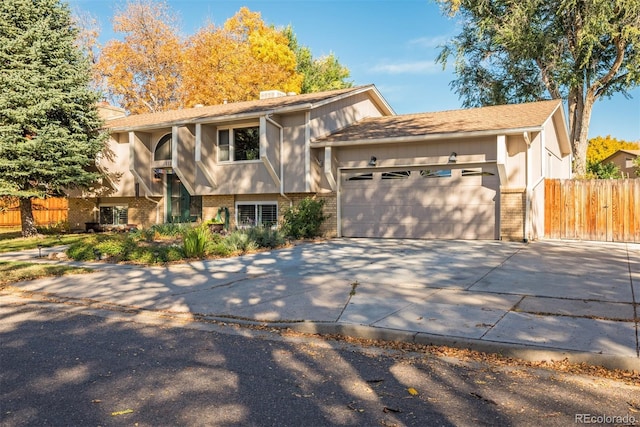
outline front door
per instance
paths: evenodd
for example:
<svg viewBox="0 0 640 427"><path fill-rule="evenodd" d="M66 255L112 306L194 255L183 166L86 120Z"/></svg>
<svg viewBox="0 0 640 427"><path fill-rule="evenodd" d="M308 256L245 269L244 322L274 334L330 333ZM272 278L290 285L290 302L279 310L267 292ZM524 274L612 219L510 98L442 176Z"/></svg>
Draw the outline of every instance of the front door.
<svg viewBox="0 0 640 427"><path fill-rule="evenodd" d="M178 175L170 172L167 176L167 221L174 223L193 222L201 218L201 208L202 210L201 196L191 196L179 179Z"/></svg>

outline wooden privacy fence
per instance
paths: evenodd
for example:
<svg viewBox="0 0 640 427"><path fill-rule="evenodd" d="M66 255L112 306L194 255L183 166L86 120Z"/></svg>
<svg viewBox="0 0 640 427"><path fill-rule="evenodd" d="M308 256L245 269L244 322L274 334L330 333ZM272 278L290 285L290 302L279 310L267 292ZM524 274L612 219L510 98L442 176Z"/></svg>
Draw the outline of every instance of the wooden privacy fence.
<svg viewBox="0 0 640 427"><path fill-rule="evenodd" d="M65 198L47 198L45 199L33 199L32 203L32 207L34 218L36 225L51 225L68 221L68 200ZM21 218L19 205L17 200L0 212L0 227L15 227L21 225Z"/></svg>
<svg viewBox="0 0 640 427"><path fill-rule="evenodd" d="M602 180L572 180L546 179L545 184L545 235L550 238L624 242L633 242L640 243L640 179Z"/></svg>

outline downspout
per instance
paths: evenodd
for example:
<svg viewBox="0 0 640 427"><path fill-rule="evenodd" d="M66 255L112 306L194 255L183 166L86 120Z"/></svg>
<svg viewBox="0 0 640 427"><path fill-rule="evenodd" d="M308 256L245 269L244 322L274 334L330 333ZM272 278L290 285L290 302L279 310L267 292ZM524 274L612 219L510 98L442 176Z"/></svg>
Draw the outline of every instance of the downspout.
<svg viewBox="0 0 640 427"><path fill-rule="evenodd" d="M266 116L266 120L270 123L279 128L280 138L279 144L280 146L279 173L280 171L280 195L284 198L289 201L290 208L293 204L292 200L285 194L284 189L284 160L283 162L284 149L283 138L284 140L283 130L283 126L282 126L268 116Z"/></svg>
<svg viewBox="0 0 640 427"><path fill-rule="evenodd" d="M144 198L156 204L156 218L155 223L158 224L159 222L159 206L161 202L162 201L156 201L150 198L146 192Z"/></svg>
<svg viewBox="0 0 640 427"><path fill-rule="evenodd" d="M526 243L528 242L530 233L530 219L531 199L532 195L531 176L532 173L531 168L532 168L531 161L531 141L530 136L528 132L524 132L523 137L527 147L526 154L526 178L525 201L524 235L522 240Z"/></svg>

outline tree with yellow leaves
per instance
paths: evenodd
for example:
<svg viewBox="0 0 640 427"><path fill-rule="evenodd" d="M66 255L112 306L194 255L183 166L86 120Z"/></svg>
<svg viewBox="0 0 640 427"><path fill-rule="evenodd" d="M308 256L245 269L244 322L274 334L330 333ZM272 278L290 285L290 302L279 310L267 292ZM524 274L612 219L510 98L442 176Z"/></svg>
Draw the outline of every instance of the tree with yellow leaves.
<svg viewBox="0 0 640 427"><path fill-rule="evenodd" d="M593 164L598 163L619 150L636 150L640 149L640 143L636 142L628 142L623 140L619 140L608 135L605 137L599 136L589 140L587 151L587 164Z"/></svg>
<svg viewBox="0 0 640 427"><path fill-rule="evenodd" d="M283 32L265 24L260 14L243 7L221 27L210 25L202 29L188 40L184 58L182 90L185 106L192 106L198 104L218 104L225 101L232 102L258 99L260 91L274 89L286 92L300 92L303 77L296 72L296 55L289 47L287 38Z"/></svg>
<svg viewBox="0 0 640 427"><path fill-rule="evenodd" d="M182 106L181 75L183 43L180 37L174 14L170 10L166 3L149 0L137 0L129 3L113 19L113 31L125 34L123 41L113 40L108 42L102 51L96 66L97 71L105 80L108 94L130 113L156 112L176 108Z"/></svg>

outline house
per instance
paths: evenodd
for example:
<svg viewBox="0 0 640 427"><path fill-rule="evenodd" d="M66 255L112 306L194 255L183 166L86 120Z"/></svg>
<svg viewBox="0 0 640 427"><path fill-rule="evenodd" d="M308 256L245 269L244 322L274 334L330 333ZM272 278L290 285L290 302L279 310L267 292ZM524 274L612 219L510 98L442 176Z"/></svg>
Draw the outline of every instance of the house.
<svg viewBox="0 0 640 427"><path fill-rule="evenodd" d="M128 116L110 110L105 112L111 138L97 166L107 176L93 188L69 199L69 219L72 227L81 227L88 222L116 225L131 223L146 227L156 223L214 218L220 210L229 214L231 227L275 224L286 209L309 195L324 200L330 219L323 225L326 236L455 239L534 239L544 234L544 177L570 178L570 147L563 108L559 100L431 113L397 115L373 84L319 93L298 95L270 91L262 94L260 100Z"/></svg>
<svg viewBox="0 0 640 427"><path fill-rule="evenodd" d="M639 176L637 173L640 169L634 162L640 155L640 150L632 150L620 149L600 162L603 164L613 163L619 168L624 177L629 178L635 178Z"/></svg>

